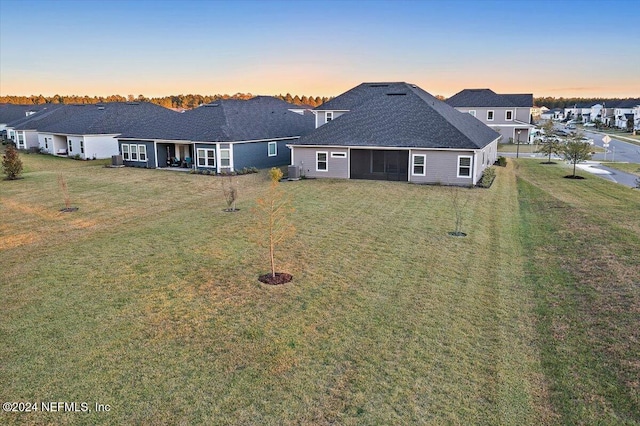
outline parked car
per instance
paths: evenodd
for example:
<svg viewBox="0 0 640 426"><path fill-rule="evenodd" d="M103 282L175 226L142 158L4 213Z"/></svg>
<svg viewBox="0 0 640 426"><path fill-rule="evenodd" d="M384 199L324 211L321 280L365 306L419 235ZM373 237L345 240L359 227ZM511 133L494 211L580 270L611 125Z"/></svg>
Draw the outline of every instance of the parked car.
<svg viewBox="0 0 640 426"><path fill-rule="evenodd" d="M589 122L587 123L586 124L585 122L584 127L595 127L596 125L595 123Z"/></svg>
<svg viewBox="0 0 640 426"><path fill-rule="evenodd" d="M573 130L577 128L576 127L575 124L569 123L564 127L567 129Z"/></svg>

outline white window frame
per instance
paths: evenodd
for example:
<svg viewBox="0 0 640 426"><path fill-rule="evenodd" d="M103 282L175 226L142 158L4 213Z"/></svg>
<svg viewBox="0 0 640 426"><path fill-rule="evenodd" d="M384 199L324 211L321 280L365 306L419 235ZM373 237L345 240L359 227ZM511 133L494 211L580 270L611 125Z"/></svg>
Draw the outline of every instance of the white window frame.
<svg viewBox="0 0 640 426"><path fill-rule="evenodd" d="M17 133L17 144L16 144L18 149L24 149L26 148L25 137L25 133L22 131L18 132Z"/></svg>
<svg viewBox="0 0 640 426"><path fill-rule="evenodd" d="M472 178L473 168L473 156L471 155L460 155L456 158L458 158L457 163L457 178ZM469 169L469 174L467 175L461 175L460 172L461 168ZM461 161L464 157L464 159L469 159L469 165L467 166L463 166L461 165Z"/></svg>
<svg viewBox="0 0 640 426"><path fill-rule="evenodd" d="M79 141L80 145L80 153L83 154L84 154L85 151L84 146L84 140L81 140Z"/></svg>
<svg viewBox="0 0 640 426"><path fill-rule="evenodd" d="M331 152L331 158L347 158L347 153L345 152Z"/></svg>
<svg viewBox="0 0 640 426"><path fill-rule="evenodd" d="M196 153L197 159L197 163L196 163L198 167L202 167L215 168L216 166L216 152L215 148L197 148ZM213 153L213 157L209 157L209 153ZM201 164L201 160L203 160L204 164ZM213 162L210 165L210 159Z"/></svg>
<svg viewBox="0 0 640 426"><path fill-rule="evenodd" d="M412 163L411 168L412 176L426 176L426 154L412 154ZM422 167L422 173L416 173L416 169L415 171L416 166L421 167ZM416 158L418 158L419 157L423 158L422 159L422 164L416 164Z"/></svg>
<svg viewBox="0 0 640 426"><path fill-rule="evenodd" d="M220 151L220 168L231 168L231 148L221 148ZM228 161L228 165L224 165L222 161ZM225 153L227 153L229 158L225 158Z"/></svg>
<svg viewBox="0 0 640 426"><path fill-rule="evenodd" d="M494 119L495 115L494 110L487 110L487 121L494 121ZM491 115L491 118L488 116Z"/></svg>
<svg viewBox="0 0 640 426"><path fill-rule="evenodd" d="M331 121L333 121L334 115L333 111L327 111L325 114L325 124Z"/></svg>
<svg viewBox="0 0 640 426"><path fill-rule="evenodd" d="M45 149L49 150L48 149L48 138L45 137L44 140L45 145Z"/></svg>
<svg viewBox="0 0 640 426"><path fill-rule="evenodd" d="M72 145L72 141L71 139L67 139L67 143L68 153L71 153L72 151L73 146Z"/></svg>
<svg viewBox="0 0 640 426"><path fill-rule="evenodd" d="M316 151L316 171L319 172L328 172L329 166L328 168L329 162L329 155L328 151ZM325 163L325 168L320 170L319 165L320 163ZM325 158L324 162L320 160L319 157L322 154L324 154Z"/></svg>
<svg viewBox="0 0 640 426"><path fill-rule="evenodd" d="M142 162L146 162L147 160L147 158L146 145L138 145L138 161Z"/></svg>
<svg viewBox="0 0 640 426"><path fill-rule="evenodd" d="M468 113L474 117L476 117L476 110L469 110Z"/></svg>
<svg viewBox="0 0 640 426"><path fill-rule="evenodd" d="M134 144L131 144L130 147L130 156L131 160L129 161L139 161L138 158L138 146Z"/></svg>
<svg viewBox="0 0 640 426"><path fill-rule="evenodd" d="M277 142L269 142L268 145L268 156L271 157L277 156L278 147L277 146ZM273 154L272 151L272 146L273 148Z"/></svg>
<svg viewBox="0 0 640 426"><path fill-rule="evenodd" d="M123 161L130 161L130 154L129 145L127 144L122 144L122 151Z"/></svg>
<svg viewBox="0 0 640 426"><path fill-rule="evenodd" d="M506 110L505 113L505 120L508 121L513 121L513 110ZM511 113L511 117L508 117L509 113Z"/></svg>

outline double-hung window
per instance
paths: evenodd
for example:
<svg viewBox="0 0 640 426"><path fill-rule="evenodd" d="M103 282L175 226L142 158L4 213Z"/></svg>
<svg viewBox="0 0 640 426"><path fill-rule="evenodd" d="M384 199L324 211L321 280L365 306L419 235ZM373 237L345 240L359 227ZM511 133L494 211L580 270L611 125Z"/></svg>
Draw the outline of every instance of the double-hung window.
<svg viewBox="0 0 640 426"><path fill-rule="evenodd" d="M277 142L269 142L268 145L268 157L277 156Z"/></svg>
<svg viewBox="0 0 640 426"><path fill-rule="evenodd" d="M128 161L130 160L129 145L125 144L123 144L122 147L122 153L123 159L124 161Z"/></svg>
<svg viewBox="0 0 640 426"><path fill-rule="evenodd" d="M71 153L72 151L73 146L72 145L72 140L68 139L67 142L68 148L68 152Z"/></svg>
<svg viewBox="0 0 640 426"><path fill-rule="evenodd" d="M416 176L426 176L426 155L420 154L412 154L412 174Z"/></svg>
<svg viewBox="0 0 640 426"><path fill-rule="evenodd" d="M130 149L131 161L138 161L138 147L139 146L131 144L133 145L130 145Z"/></svg>
<svg viewBox="0 0 640 426"><path fill-rule="evenodd" d="M457 178L467 178L471 177L472 169L472 156L458 156L458 169Z"/></svg>
<svg viewBox="0 0 640 426"><path fill-rule="evenodd" d="M511 110L506 110L505 113L505 120L508 121L512 121L513 119L513 111Z"/></svg>
<svg viewBox="0 0 640 426"><path fill-rule="evenodd" d="M220 166L223 167L231 167L231 158L230 149L220 149Z"/></svg>
<svg viewBox="0 0 640 426"><path fill-rule="evenodd" d="M80 142L80 151L83 155L85 151L84 148L84 142L82 139Z"/></svg>
<svg viewBox="0 0 640 426"><path fill-rule="evenodd" d="M488 110L487 113L487 121L493 121L494 119L494 111L492 110Z"/></svg>
<svg viewBox="0 0 640 426"><path fill-rule="evenodd" d="M326 123L327 123L333 120L333 113L332 111L328 111L327 113L326 111L325 122Z"/></svg>
<svg viewBox="0 0 640 426"><path fill-rule="evenodd" d="M316 171L328 171L328 153L326 152L317 152L316 155Z"/></svg>
<svg viewBox="0 0 640 426"><path fill-rule="evenodd" d="M138 149L139 161L146 162L147 160L146 145L138 145Z"/></svg>

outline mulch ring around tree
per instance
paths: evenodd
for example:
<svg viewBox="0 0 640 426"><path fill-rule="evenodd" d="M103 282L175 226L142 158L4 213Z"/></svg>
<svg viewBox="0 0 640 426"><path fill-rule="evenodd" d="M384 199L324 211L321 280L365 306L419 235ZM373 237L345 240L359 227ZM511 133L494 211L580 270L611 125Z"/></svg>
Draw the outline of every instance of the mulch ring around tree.
<svg viewBox="0 0 640 426"><path fill-rule="evenodd" d="M241 210L238 208L233 209L229 208L226 208L222 210L225 212L237 212Z"/></svg>
<svg viewBox="0 0 640 426"><path fill-rule="evenodd" d="M69 212L73 212L78 211L79 208L77 207L70 207L68 208L63 208L58 211L62 212L66 212L65 213Z"/></svg>
<svg viewBox="0 0 640 426"><path fill-rule="evenodd" d="M274 278L271 273L265 274L258 277L259 281L266 284L271 285L280 285L285 284L293 280L293 275L286 273L276 272Z"/></svg>
<svg viewBox="0 0 640 426"><path fill-rule="evenodd" d="M581 180L585 179L585 177L576 175L567 175L563 177L567 179L574 179Z"/></svg>
<svg viewBox="0 0 640 426"><path fill-rule="evenodd" d="M558 163L551 161L544 161L546 162L542 162L539 164L548 165L554 165Z"/></svg>
<svg viewBox="0 0 640 426"><path fill-rule="evenodd" d="M450 236L461 237L466 237L467 235L466 233L462 232L460 232L452 231L448 233Z"/></svg>

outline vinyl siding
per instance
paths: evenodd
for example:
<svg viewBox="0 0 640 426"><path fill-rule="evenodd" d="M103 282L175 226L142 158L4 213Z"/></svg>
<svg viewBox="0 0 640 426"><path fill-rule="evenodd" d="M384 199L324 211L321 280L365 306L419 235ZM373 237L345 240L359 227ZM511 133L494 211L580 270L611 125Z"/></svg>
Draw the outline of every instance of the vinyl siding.
<svg viewBox="0 0 640 426"><path fill-rule="evenodd" d="M410 160L414 154L426 155L426 176L418 176L412 175L412 166L409 171L409 180L413 183L421 183L451 185L472 185L475 183L473 177L465 178L457 178L458 168L458 157L461 155L470 156L474 156L474 151L440 151L430 150L412 149L410 152ZM475 158L472 162L472 170L475 163Z"/></svg>
<svg viewBox="0 0 640 426"><path fill-rule="evenodd" d="M132 141L119 141L119 154L122 154L122 144L133 145L146 145L147 161L125 161L123 158L123 164L128 167L151 168L156 168L156 154L154 148L154 142L149 141L130 140Z"/></svg>
<svg viewBox="0 0 640 426"><path fill-rule="evenodd" d="M348 155L344 158L332 158L330 153L335 152L349 153L347 148L334 148L296 147L292 147L292 164L300 167L302 175L307 177L326 178L349 178L349 160ZM327 152L328 171L316 171L316 152Z"/></svg>
<svg viewBox="0 0 640 426"><path fill-rule="evenodd" d="M268 141L262 142L234 143L233 146L234 170L238 170L245 167L268 168L290 164L291 160L291 150L285 145L292 142L292 139L276 141L277 145L277 156L268 156Z"/></svg>

